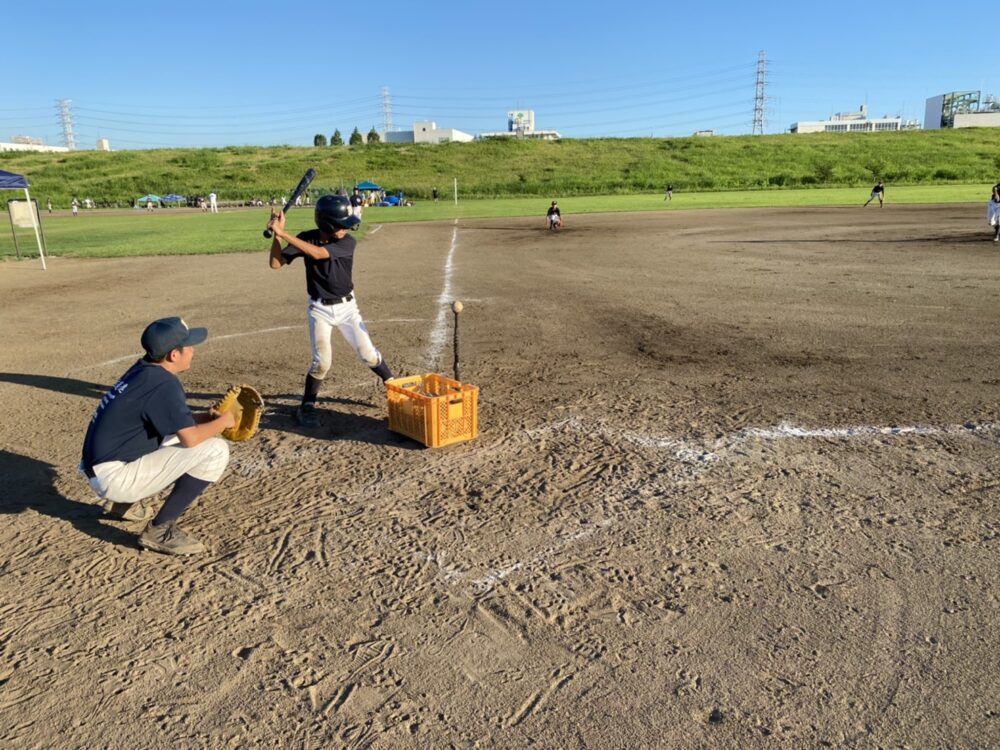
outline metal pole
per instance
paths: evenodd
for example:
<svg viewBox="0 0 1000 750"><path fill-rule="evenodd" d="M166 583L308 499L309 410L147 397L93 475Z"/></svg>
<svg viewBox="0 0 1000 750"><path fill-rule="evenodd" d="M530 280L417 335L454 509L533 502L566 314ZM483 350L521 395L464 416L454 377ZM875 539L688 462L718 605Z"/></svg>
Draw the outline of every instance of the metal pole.
<svg viewBox="0 0 1000 750"><path fill-rule="evenodd" d="M32 224L36 238L43 270L47 270L43 249L43 244L39 233L38 218L36 215L35 208L31 201L28 189L24 189L25 194L32 220Z"/></svg>
<svg viewBox="0 0 1000 750"><path fill-rule="evenodd" d="M461 382L460 371L459 334L459 316L463 308L463 303L459 300L455 300L452 305L454 316L453 365L454 379Z"/></svg>
<svg viewBox="0 0 1000 750"><path fill-rule="evenodd" d="M11 226L12 236L18 261L21 257L17 239L16 230L12 214L11 207L12 201L8 200L8 214Z"/></svg>
<svg viewBox="0 0 1000 750"><path fill-rule="evenodd" d="M457 181L457 178L454 178L454 202L457 207L458 204Z"/></svg>

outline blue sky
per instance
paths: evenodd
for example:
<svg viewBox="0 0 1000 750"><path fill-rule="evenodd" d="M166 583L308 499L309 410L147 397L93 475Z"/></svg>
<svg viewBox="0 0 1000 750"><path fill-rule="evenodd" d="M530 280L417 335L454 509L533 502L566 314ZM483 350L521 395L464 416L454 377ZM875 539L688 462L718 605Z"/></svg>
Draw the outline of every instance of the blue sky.
<svg viewBox="0 0 1000 750"><path fill-rule="evenodd" d="M704 128L729 136L751 132L757 54L764 49L767 61L766 133L783 133L793 121L821 119L867 102L871 116L898 115L923 122L925 98L953 90L980 89L1000 97L1000 68L996 63L996 14L981 3L879 2L668 3L636 4L548 2L533 11L518 3L311 3L244 2L75 4L70 10L43 3L13 3L4 8L5 72L0 82L0 141L27 134L57 145L63 142L55 101L69 98L78 150L93 148L98 137L110 138L112 149L233 145L312 145L313 135L383 128L382 88L389 88L393 126L408 130L417 119L474 133L505 129L508 109L534 109L537 128L558 130L566 137L685 136Z"/></svg>

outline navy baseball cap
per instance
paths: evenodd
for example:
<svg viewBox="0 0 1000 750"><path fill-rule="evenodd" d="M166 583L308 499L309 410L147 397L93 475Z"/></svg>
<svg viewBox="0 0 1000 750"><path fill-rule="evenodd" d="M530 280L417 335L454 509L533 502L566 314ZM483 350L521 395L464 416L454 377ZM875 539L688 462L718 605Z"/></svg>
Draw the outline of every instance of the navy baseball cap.
<svg viewBox="0 0 1000 750"><path fill-rule="evenodd" d="M164 358L170 351L187 346L193 346L204 342L207 338L207 327L189 328L181 317L171 317L157 320L148 325L142 334L141 343L143 348L150 359L157 360Z"/></svg>

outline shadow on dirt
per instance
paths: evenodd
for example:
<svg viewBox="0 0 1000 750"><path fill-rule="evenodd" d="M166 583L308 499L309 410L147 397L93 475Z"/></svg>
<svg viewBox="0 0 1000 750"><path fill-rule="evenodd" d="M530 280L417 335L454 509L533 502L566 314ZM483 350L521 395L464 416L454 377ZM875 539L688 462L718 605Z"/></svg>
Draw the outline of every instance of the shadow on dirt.
<svg viewBox="0 0 1000 750"><path fill-rule="evenodd" d="M76 501L64 497L55 487L56 472L53 466L42 461L0 449L0 514L18 514L30 510L69 522L77 529L95 538L108 543L128 547L136 547L136 535L111 525L100 506Z"/></svg>

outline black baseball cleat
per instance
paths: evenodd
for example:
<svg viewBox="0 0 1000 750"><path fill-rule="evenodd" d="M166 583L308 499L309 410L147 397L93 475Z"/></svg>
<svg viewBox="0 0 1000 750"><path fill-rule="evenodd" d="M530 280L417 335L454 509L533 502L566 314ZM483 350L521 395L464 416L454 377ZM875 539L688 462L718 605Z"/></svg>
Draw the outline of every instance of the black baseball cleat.
<svg viewBox="0 0 1000 750"><path fill-rule="evenodd" d="M315 405L310 403L306 403L300 405L296 411L295 418L297 423L301 426L309 428L313 428L319 426L319 421L317 411Z"/></svg>

